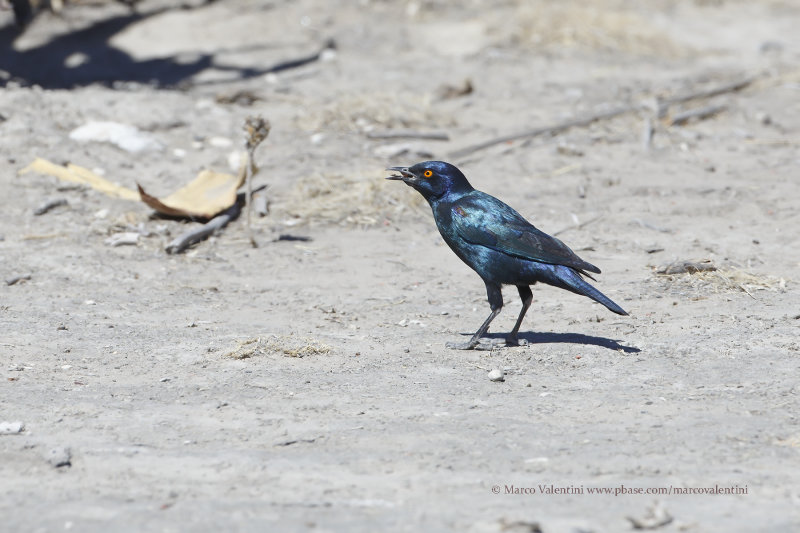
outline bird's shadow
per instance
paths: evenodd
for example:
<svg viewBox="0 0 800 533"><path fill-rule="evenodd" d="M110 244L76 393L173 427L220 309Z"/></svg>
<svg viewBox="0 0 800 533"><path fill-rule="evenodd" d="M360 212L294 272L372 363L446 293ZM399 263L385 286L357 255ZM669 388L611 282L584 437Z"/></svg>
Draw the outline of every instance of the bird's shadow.
<svg viewBox="0 0 800 533"><path fill-rule="evenodd" d="M641 349L631 346L627 346L620 344L617 340L608 338L574 333L538 332L525 332L518 335L519 340L525 342L529 345L539 344L562 343L592 345L626 353L640 353ZM489 333L484 336L491 339L504 339L507 334L499 333Z"/></svg>

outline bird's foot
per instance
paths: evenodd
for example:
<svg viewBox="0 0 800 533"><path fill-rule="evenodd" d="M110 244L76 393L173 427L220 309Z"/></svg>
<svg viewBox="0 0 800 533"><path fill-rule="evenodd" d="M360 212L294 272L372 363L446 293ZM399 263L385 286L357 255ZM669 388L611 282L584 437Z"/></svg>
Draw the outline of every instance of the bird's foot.
<svg viewBox="0 0 800 533"><path fill-rule="evenodd" d="M505 345L510 347L525 346L529 345L527 339L520 339L515 336L510 336L505 339Z"/></svg>
<svg viewBox="0 0 800 533"><path fill-rule="evenodd" d="M449 349L464 350L468 350L475 349L478 344L479 343L470 341L471 342L462 343L448 342L444 345Z"/></svg>
<svg viewBox="0 0 800 533"><path fill-rule="evenodd" d="M458 343L450 342L446 343L446 347L451 349L466 350L490 351L497 347L505 344L507 342L503 339L499 339L481 338L479 339L472 339L465 343Z"/></svg>

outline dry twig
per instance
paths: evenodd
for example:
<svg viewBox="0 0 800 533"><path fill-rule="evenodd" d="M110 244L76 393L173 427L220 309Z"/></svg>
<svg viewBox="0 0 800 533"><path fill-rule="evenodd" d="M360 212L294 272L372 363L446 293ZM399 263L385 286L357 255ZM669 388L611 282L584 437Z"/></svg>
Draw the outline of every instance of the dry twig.
<svg viewBox="0 0 800 533"><path fill-rule="evenodd" d="M726 109L726 106L722 105L712 105L694 109L693 109L679 113L673 116L669 122L670 126L682 125L694 119L701 120L715 115Z"/></svg>
<svg viewBox="0 0 800 533"><path fill-rule="evenodd" d="M526 139L544 135L554 135L575 127L580 127L587 126L597 121L610 119L640 109L641 105L629 105L612 109L608 111L595 113L582 117L572 119L552 125L531 129L520 133L502 136L495 138L451 152L449 155L454 158L462 157L470 154L496 145L518 140Z"/></svg>
<svg viewBox="0 0 800 533"><path fill-rule="evenodd" d="M26 281L32 278L32 274L23 274L21 275L16 275L9 278L5 280L6 284L10 286L14 285L21 281Z"/></svg>
<svg viewBox="0 0 800 533"><path fill-rule="evenodd" d="M575 229L581 229L586 226L602 218L605 214L601 214L581 223L575 224L562 229L552 233L552 236L556 236L570 230Z"/></svg>
<svg viewBox="0 0 800 533"><path fill-rule="evenodd" d="M707 89L692 91L686 93L663 99L659 99L659 104L666 106L689 101L709 98L723 94L738 91L745 88L756 80L755 76L746 78L731 82Z"/></svg>
<svg viewBox="0 0 800 533"><path fill-rule="evenodd" d="M244 126L245 134L245 147L247 151L248 157L246 172L249 174L246 179L247 185L247 193L246 202L247 206L246 219L246 225L249 239L253 247L257 247L258 245L253 235L251 223L252 199L252 184L254 177L258 172L258 168L255 163L254 154L257 147L266 139L269 134L271 127L270 122L259 116L251 116L246 119Z"/></svg>
<svg viewBox="0 0 800 533"><path fill-rule="evenodd" d="M411 130L388 130L386 131L376 131L367 133L367 138L372 139L415 139L434 140L449 141L449 135L444 132L423 132Z"/></svg>
<svg viewBox="0 0 800 533"><path fill-rule="evenodd" d="M555 135L571 128L588 126L597 121L608 120L626 114L641 110L644 106L639 103L611 108L607 111L593 113L551 125L532 129L515 134L501 136L454 151L449 154L452 158L458 158L499 144L546 135ZM754 82L756 78L751 77L707 89L694 91L664 99L656 99L658 118L665 116L670 105L688 101L709 98L723 94L740 90Z"/></svg>
<svg viewBox="0 0 800 533"><path fill-rule="evenodd" d="M59 198L50 200L42 204L36 208L33 214L36 216L42 215L59 206L68 205L68 201L63 198Z"/></svg>
<svg viewBox="0 0 800 533"><path fill-rule="evenodd" d="M238 217L241 211L241 205L238 200L232 206L215 217L199 228L187 232L174 239L166 248L167 254L175 254L180 253L192 245L205 239L212 234L226 226L231 221Z"/></svg>

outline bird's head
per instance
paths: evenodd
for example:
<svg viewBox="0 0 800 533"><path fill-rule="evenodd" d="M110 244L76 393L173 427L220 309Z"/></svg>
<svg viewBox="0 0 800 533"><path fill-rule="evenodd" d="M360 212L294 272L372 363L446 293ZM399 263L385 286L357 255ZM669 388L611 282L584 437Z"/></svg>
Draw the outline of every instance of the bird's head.
<svg viewBox="0 0 800 533"><path fill-rule="evenodd" d="M473 190L463 173L456 166L440 161L425 161L410 167L391 167L386 170L399 172L386 178L390 180L401 180L419 192L429 201L436 200L448 194L466 193Z"/></svg>

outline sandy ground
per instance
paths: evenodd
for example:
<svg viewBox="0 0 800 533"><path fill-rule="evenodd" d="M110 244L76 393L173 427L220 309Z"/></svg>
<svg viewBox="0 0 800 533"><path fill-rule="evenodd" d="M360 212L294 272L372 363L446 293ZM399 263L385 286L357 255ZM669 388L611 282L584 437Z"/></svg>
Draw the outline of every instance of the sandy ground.
<svg viewBox="0 0 800 533"><path fill-rule="evenodd" d="M800 6L787 0L541 3L353 2L229 0L191 9L156 12L170 3L144 0L139 19L118 5L72 5L58 17L44 13L18 38L8 11L2 13L0 153L0 279L31 275L12 285L0 284L1 353L0 434L0 531L325 531L612 532L632 529L628 516L670 532L798 531L800 527L799 243ZM632 313L620 318L586 299L548 287L534 287L534 303L521 330L527 346L470 352L450 351L443 345L473 332L489 312L482 282L442 244L427 207L407 186L383 180L383 168L433 158L456 162L477 187L500 197L604 271L596 286ZM195 223L154 218L146 206L67 185L50 176L16 173L38 156L99 170L116 183L167 195L207 167L227 172L241 143L242 120L255 113L270 119L274 130L259 151L257 184L268 184L272 213L254 221L259 248L250 248L242 219L182 255L166 255L165 244ZM642 145L646 108L579 128L454 156L450 154L477 142L621 106L646 103L753 77L743 90L669 106L647 150ZM130 154L110 144L72 142L69 132L93 119L134 125L163 144L164 149ZM678 260L707 260L720 270L698 274L657 275L654 267ZM399 129L447 133L450 140L373 140L366 134ZM509 331L520 307L515 290L507 290L506 308L490 330L497 336ZM711 104L725 108L710 118L669 127L670 115ZM315 53L332 37L338 47L319 61L270 73L269 67ZM107 237L132 228L143 233L137 246L109 247ZM442 99L443 85L461 86L469 79L472 93ZM681 494L679 489L737 488L739 494ZM34 217L37 206L56 197L69 203ZM258 99L224 103L240 90ZM495 368L506 371L504 383L486 377ZM592 488L609 488L618 494L589 494Z"/></svg>

